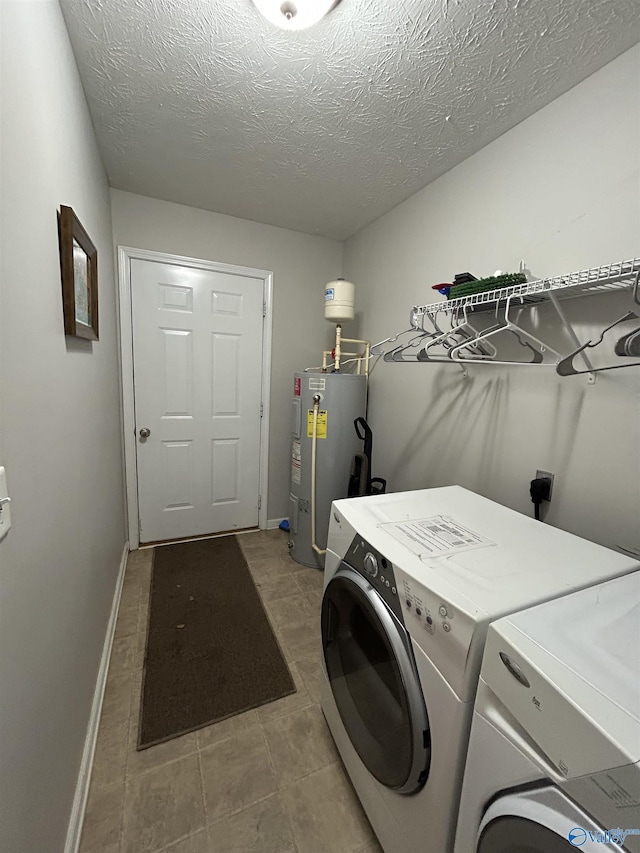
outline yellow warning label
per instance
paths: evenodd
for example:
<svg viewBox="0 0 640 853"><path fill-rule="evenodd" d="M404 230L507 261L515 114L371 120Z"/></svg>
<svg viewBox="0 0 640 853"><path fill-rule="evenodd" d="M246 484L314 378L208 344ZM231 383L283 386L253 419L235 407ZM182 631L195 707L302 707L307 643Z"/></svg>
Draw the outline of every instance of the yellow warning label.
<svg viewBox="0 0 640 853"><path fill-rule="evenodd" d="M327 438L327 410L318 410L317 426L317 430L316 432L317 438ZM307 429L307 437L311 438L313 435L313 410L308 410Z"/></svg>

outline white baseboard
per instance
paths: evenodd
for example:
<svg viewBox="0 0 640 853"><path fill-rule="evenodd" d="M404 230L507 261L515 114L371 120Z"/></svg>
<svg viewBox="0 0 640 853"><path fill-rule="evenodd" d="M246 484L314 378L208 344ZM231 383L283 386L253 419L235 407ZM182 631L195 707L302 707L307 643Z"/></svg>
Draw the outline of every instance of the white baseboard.
<svg viewBox="0 0 640 853"><path fill-rule="evenodd" d="M269 529L274 529L278 528L283 519L279 518L277 519L271 519L267 520L267 524L266 529L271 530Z"/></svg>
<svg viewBox="0 0 640 853"><path fill-rule="evenodd" d="M88 794L99 724L116 624L129 548L128 541L124 546L102 653L87 730L81 763L67 834L64 853L77 853L80 842Z"/></svg>

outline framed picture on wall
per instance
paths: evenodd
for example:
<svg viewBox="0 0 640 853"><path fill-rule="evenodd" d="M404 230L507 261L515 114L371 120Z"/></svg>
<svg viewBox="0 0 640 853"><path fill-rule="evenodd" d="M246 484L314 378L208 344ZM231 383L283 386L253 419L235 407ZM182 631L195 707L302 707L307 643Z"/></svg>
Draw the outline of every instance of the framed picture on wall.
<svg viewBox="0 0 640 853"><path fill-rule="evenodd" d="M59 222L59 243L62 285L64 324L65 335L78 337L90 340L98 340L98 297L97 252L96 248L71 207L60 205Z"/></svg>

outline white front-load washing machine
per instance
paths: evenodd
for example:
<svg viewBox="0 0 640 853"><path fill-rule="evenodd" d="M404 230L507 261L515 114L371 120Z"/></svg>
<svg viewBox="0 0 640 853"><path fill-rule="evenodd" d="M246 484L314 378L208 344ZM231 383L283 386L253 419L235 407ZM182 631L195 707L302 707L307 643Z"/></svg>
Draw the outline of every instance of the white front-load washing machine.
<svg viewBox="0 0 640 853"><path fill-rule="evenodd" d="M324 673L321 686L323 712L350 778L385 853L451 853L474 700L488 623L493 619L639 568L637 562L498 505L458 486L335 501L332 507L321 618Z"/></svg>
<svg viewBox="0 0 640 853"><path fill-rule="evenodd" d="M494 622L489 628L474 712L455 843L455 853L547 853L640 851L640 572L635 572Z"/></svg>

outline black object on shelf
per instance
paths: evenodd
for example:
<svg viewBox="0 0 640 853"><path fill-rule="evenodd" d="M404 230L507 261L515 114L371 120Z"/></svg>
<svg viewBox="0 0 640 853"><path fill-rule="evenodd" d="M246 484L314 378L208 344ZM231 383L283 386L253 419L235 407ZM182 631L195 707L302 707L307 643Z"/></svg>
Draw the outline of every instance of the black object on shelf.
<svg viewBox="0 0 640 853"><path fill-rule="evenodd" d="M460 273L455 275L453 284L456 285L470 282L479 280L474 275L468 272Z"/></svg>

